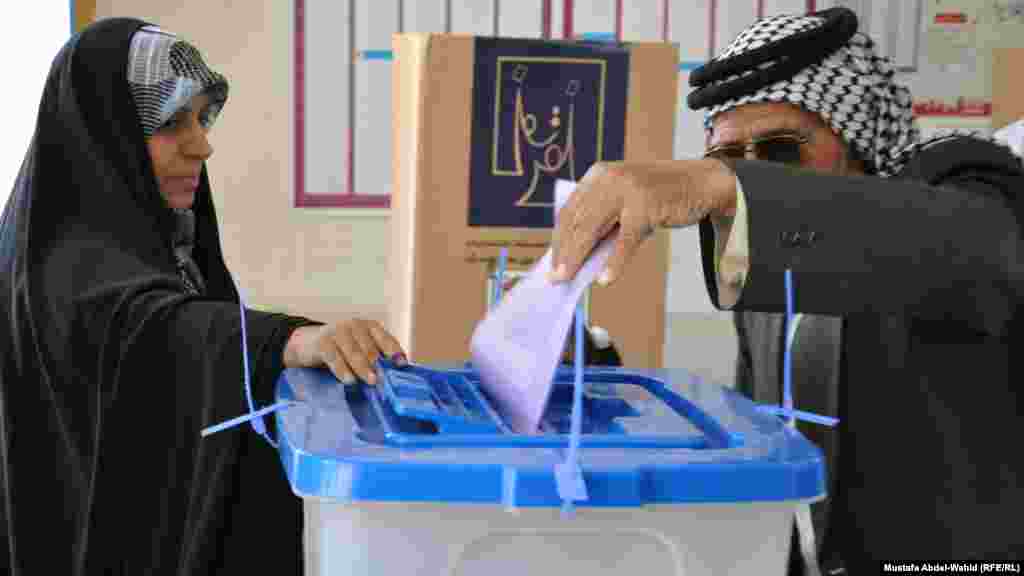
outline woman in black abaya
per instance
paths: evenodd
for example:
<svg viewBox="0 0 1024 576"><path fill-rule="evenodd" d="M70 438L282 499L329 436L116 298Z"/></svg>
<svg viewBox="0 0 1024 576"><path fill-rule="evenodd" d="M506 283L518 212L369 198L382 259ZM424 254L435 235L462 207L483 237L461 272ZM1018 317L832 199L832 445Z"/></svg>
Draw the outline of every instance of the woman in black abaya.
<svg viewBox="0 0 1024 576"><path fill-rule="evenodd" d="M246 412L238 296L223 259L205 164L212 151L205 136L227 96L227 81L207 67L195 49L172 35L137 20L110 19L92 25L65 46L54 61L41 100L35 134L3 214L0 230L0 309L4 323L0 340L0 522L0 565L10 574L233 574L254 567L265 574L299 574L301 558L301 501L290 492L275 451L254 433L224 432L200 439L200 429ZM327 366L343 381L358 376L372 383L372 362L381 354L404 360L399 344L376 323L354 319L325 326L302 318L245 311L254 404L260 407L271 404L274 383L284 366Z"/></svg>

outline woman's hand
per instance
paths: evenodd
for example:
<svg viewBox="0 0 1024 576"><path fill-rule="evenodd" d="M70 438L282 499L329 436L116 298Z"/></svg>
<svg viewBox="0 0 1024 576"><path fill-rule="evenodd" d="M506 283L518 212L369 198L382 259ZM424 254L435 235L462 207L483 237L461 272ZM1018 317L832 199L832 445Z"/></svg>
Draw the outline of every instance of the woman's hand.
<svg viewBox="0 0 1024 576"><path fill-rule="evenodd" d="M302 327L294 330L285 348L284 361L285 367L314 367L327 366L338 379L347 384L354 382L356 377L371 385L376 383L375 363L382 356L389 358L397 364L402 365L406 363L406 356L397 340L383 328L380 323L370 320L352 319L331 325Z"/></svg>
<svg viewBox="0 0 1024 576"><path fill-rule="evenodd" d="M560 213L552 242L552 282L565 282L573 278L594 249L609 234L615 243L606 268L598 282L604 286L615 280L643 241L652 235L657 228L690 226L711 215L726 215L735 210L736 195L735 178L728 166L716 160L680 160L648 163L597 163L589 169Z"/></svg>

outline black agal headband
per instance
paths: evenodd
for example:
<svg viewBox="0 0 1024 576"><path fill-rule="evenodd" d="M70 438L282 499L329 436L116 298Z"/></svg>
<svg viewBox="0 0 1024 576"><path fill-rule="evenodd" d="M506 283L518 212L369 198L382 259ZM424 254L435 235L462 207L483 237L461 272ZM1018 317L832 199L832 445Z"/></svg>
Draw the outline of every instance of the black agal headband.
<svg viewBox="0 0 1024 576"><path fill-rule="evenodd" d="M822 19L820 26L807 26L810 20L796 21L776 20L777 26L755 26L747 29L730 45L731 49L692 72L688 84L697 89L687 96L687 105L694 110L707 108L757 91L777 82L791 78L802 70L823 60L835 51L847 44L857 31L858 21L855 12L843 7L837 7L815 13L808 16ZM777 39L786 24L801 26L799 30Z"/></svg>

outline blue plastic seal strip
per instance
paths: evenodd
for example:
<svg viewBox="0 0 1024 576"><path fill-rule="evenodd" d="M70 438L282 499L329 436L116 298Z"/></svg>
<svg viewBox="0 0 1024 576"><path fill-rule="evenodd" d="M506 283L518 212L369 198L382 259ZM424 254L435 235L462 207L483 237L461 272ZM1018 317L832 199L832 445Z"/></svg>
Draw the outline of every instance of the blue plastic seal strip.
<svg viewBox="0 0 1024 576"><path fill-rule="evenodd" d="M507 247L503 247L500 252L495 277L495 285L493 301L495 307L500 303L504 289L504 279L507 262Z"/></svg>
<svg viewBox="0 0 1024 576"><path fill-rule="evenodd" d="M245 299L240 286L234 281L239 300L244 389L249 409L249 413L203 429L200 433L202 437L249 422L255 432L262 436L272 447L277 448L277 444L268 434L262 417L266 415L299 403L295 401L288 401L280 402L260 410L255 409L251 388L251 382L249 364L249 355L247 341L245 306Z"/></svg>
<svg viewBox="0 0 1024 576"><path fill-rule="evenodd" d="M786 269L785 274L786 306L784 331L786 335L784 351L784 378L783 406L766 405L758 406L762 411L786 418L788 426L794 427L797 420L833 427L840 421L836 418L811 413L794 409L793 404L791 372L792 374L792 349L795 338L796 330L802 318L802 314L794 314L794 288L791 269Z"/></svg>
<svg viewBox="0 0 1024 576"><path fill-rule="evenodd" d="M791 418L802 421L833 427L840 422L836 418L816 414L799 410L787 410L783 407L771 405L763 405L758 408L767 413L782 417Z"/></svg>
<svg viewBox="0 0 1024 576"><path fill-rule="evenodd" d="M785 307L786 307L784 328L786 335L784 354L784 375L783 408L787 413L789 426L794 426L795 422L792 414L793 406L791 373L792 371L791 360L792 344L793 338L790 337L791 331L794 336L796 330L792 330L793 324L794 293L791 269L785 269Z"/></svg>
<svg viewBox="0 0 1024 576"><path fill-rule="evenodd" d="M578 460L582 420L583 370L583 305L580 301L575 312L574 335L574 381L568 453L565 461L556 465L554 472L559 496L562 500L562 515L566 518L572 517L574 510L574 501L587 501L587 489Z"/></svg>
<svg viewBox="0 0 1024 576"><path fill-rule="evenodd" d="M223 430L228 429L252 420L257 421L261 418L278 410L300 403L293 400L287 400L278 402L265 408L240 416L231 419L210 427L206 428L201 431L201 436L205 437L209 435Z"/></svg>

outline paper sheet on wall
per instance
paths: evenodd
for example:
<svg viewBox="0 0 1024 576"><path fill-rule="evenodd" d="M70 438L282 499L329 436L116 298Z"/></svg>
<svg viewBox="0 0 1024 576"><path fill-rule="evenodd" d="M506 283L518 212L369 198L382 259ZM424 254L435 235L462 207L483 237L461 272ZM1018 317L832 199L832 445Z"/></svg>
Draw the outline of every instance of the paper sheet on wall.
<svg viewBox="0 0 1024 576"><path fill-rule="evenodd" d="M922 53L917 74L907 80L911 83L915 104L915 114L920 117L962 118L988 116L991 107L990 68L991 53L986 44L994 10L991 1L965 0L927 0L922 13Z"/></svg>
<svg viewBox="0 0 1024 576"><path fill-rule="evenodd" d="M551 268L552 252L548 251L529 272L476 327L471 340L471 359L481 378L481 384L507 425L516 433L532 434L537 432L552 388L552 381L566 342L576 306L585 289L595 280L605 266L613 243L606 239L597 247L571 282L553 285L546 278ZM556 215L575 189L575 182L560 180L555 184Z"/></svg>
<svg viewBox="0 0 1024 576"><path fill-rule="evenodd" d="M927 64L947 72L966 72L975 70L978 48L978 28L987 20L983 3L976 0L929 0L926 6L924 15L925 31L925 48Z"/></svg>

